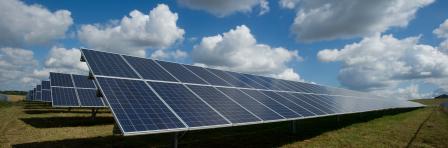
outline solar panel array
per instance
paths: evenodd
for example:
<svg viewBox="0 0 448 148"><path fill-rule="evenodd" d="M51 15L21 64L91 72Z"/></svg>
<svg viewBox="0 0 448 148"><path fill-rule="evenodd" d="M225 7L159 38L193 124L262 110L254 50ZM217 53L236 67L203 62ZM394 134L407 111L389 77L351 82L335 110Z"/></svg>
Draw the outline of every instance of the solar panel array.
<svg viewBox="0 0 448 148"><path fill-rule="evenodd" d="M120 129L124 135L131 135L157 133L211 128L292 120L341 114L353 113L395 108L409 108L422 106L421 104L391 99L379 99L375 96L359 92L313 84L277 79L266 77L187 65L104 52L82 49L82 60L86 62L106 102L109 106Z"/></svg>
<svg viewBox="0 0 448 148"><path fill-rule="evenodd" d="M71 74L55 73L51 72L50 75L50 79L52 106L55 107L105 107L104 103L100 97L97 97L97 90L96 86L93 81L88 78L88 76L77 75Z"/></svg>
<svg viewBox="0 0 448 148"><path fill-rule="evenodd" d="M41 91L42 93L42 89L41 85L37 85L36 87L35 100L38 101L42 101L42 94Z"/></svg>
<svg viewBox="0 0 448 148"><path fill-rule="evenodd" d="M41 101L44 102L51 102L51 96L50 81L42 81L41 86Z"/></svg>

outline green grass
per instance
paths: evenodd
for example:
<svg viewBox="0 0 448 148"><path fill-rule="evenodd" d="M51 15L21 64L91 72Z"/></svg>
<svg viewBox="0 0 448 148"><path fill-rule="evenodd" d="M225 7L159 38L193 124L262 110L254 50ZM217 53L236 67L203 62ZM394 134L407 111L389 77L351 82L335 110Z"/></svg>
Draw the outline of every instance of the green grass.
<svg viewBox="0 0 448 148"><path fill-rule="evenodd" d="M443 112L440 108L433 106L405 112L397 110L346 115L337 117L330 117L314 119L299 120L297 134L292 133L291 122L285 122L226 128L192 131L187 133L180 142L180 147L312 147L404 147L408 145L412 138L411 147L448 147L448 114ZM16 102L4 106L0 105L0 147L124 147L167 147L171 146L173 134L169 133L165 134L125 137L112 135L114 121L112 115L104 109L100 112L96 120L90 119L90 110L84 109L76 109L69 112L65 109L53 109L43 104ZM431 105L435 105L448 99L436 100L417 100L420 102ZM421 129L417 132L421 125Z"/></svg>

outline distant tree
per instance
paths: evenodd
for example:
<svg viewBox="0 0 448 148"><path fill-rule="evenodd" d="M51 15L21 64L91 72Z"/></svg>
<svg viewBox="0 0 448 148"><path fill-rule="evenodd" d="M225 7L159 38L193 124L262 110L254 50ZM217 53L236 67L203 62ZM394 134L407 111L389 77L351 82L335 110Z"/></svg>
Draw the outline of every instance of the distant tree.
<svg viewBox="0 0 448 148"><path fill-rule="evenodd" d="M23 91L7 90L9 91L0 91L1 94L12 95L26 95L27 93L28 92Z"/></svg>
<svg viewBox="0 0 448 148"><path fill-rule="evenodd" d="M447 94L444 94L440 95L436 97L435 98L435 99L448 98L448 95Z"/></svg>

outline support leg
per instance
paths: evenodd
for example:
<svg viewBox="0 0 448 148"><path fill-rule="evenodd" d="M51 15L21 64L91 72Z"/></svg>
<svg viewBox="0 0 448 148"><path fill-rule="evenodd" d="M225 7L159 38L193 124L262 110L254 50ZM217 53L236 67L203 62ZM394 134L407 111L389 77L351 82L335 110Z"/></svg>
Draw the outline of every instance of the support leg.
<svg viewBox="0 0 448 148"><path fill-rule="evenodd" d="M180 133L176 132L174 134L173 144L173 148L178 148L178 146L179 134Z"/></svg>
<svg viewBox="0 0 448 148"><path fill-rule="evenodd" d="M69 107L68 110L69 113L71 111L71 107Z"/></svg>
<svg viewBox="0 0 448 148"><path fill-rule="evenodd" d="M92 115L91 116L93 120L96 118L96 113L97 115L98 109L96 108L92 108Z"/></svg>
<svg viewBox="0 0 448 148"><path fill-rule="evenodd" d="M292 133L295 134L297 133L297 126L296 128L297 124L295 120L293 121L292 122Z"/></svg>

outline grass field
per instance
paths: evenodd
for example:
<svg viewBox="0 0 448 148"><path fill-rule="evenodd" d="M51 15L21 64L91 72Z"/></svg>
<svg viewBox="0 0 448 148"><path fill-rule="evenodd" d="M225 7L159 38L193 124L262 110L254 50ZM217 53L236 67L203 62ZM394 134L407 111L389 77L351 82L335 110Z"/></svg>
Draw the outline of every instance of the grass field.
<svg viewBox="0 0 448 148"><path fill-rule="evenodd" d="M180 142L180 147L302 147L406 147L409 143L411 147L448 147L448 113L444 112L436 105L447 100L447 99L439 100L417 100L431 106L405 112L396 110L390 111L346 115L337 117L329 117L316 119L300 120L297 133L293 133L291 129L291 122L287 122L206 130L187 132ZM92 121L89 109L76 109L69 111L65 109L53 109L38 103L25 103L20 101L11 103L0 103L0 147L124 147L171 147L173 134L165 134L125 137L112 135L114 121L112 115L106 110L101 110L96 119Z"/></svg>

